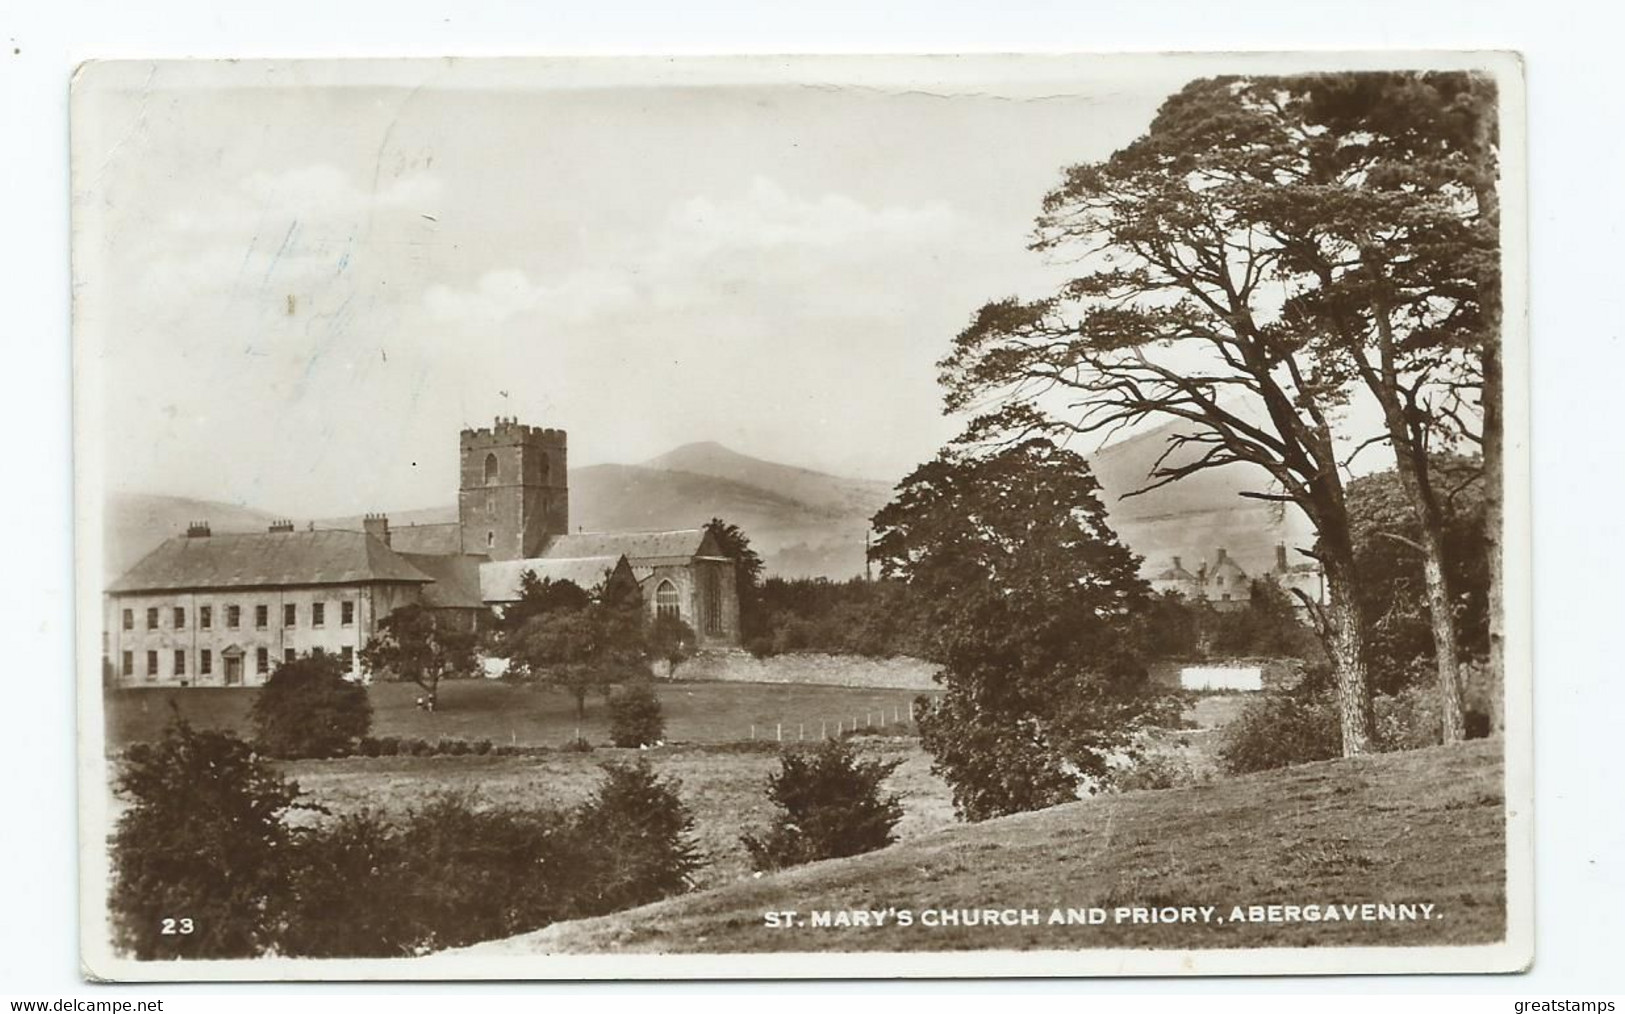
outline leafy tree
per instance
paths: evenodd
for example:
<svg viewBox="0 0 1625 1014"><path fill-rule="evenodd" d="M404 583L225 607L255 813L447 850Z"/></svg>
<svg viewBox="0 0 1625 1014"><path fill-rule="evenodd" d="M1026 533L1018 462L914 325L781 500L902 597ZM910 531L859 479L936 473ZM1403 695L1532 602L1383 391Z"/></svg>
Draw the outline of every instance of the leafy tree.
<svg viewBox="0 0 1625 1014"><path fill-rule="evenodd" d="M1468 72L1330 74L1236 82L1229 87L1241 114L1275 129L1297 149L1280 162L1252 211L1275 235L1288 261L1315 281L1289 296L1281 316L1283 333L1322 351L1328 375L1345 374L1381 408L1385 441L1394 453L1399 487L1416 522L1414 546L1422 561L1445 740L1463 739L1464 728L1453 586L1441 489L1431 464L1436 454L1483 432L1471 421L1498 408L1499 303L1496 102L1494 80Z"/></svg>
<svg viewBox="0 0 1625 1014"><path fill-rule="evenodd" d="M663 613L656 616L649 626L647 636L647 647L651 657L666 661L668 678L673 676L678 665L692 656L695 642L695 634L691 626L678 616Z"/></svg>
<svg viewBox="0 0 1625 1014"><path fill-rule="evenodd" d="M348 754L356 742L369 733L373 711L365 688L345 678L346 667L336 655L306 654L279 665L256 696L249 715L256 747L270 756L288 759L332 757Z"/></svg>
<svg viewBox="0 0 1625 1014"><path fill-rule="evenodd" d="M664 735L665 723L661 704L652 685L646 682L636 682L621 687L609 696L608 705L610 720L609 735L612 743L619 747L642 747L660 742Z"/></svg>
<svg viewBox="0 0 1625 1014"><path fill-rule="evenodd" d="M1211 631L1207 641L1210 654L1222 656L1268 656L1318 660L1321 655L1313 633L1300 622L1293 602L1278 584L1266 577L1251 581L1247 603L1243 609L1219 612L1207 606L1201 607Z"/></svg>
<svg viewBox="0 0 1625 1014"><path fill-rule="evenodd" d="M727 522L714 516L705 526L705 531L714 537L723 554L734 561L736 590L742 637L748 641L760 634L762 618L759 605L759 592L764 564L760 556L751 547L749 538L739 526Z"/></svg>
<svg viewBox="0 0 1625 1014"><path fill-rule="evenodd" d="M511 667L516 663L527 678L566 691L576 700L578 719L585 719L587 697L593 693L608 695L611 685L649 680L651 676L647 660L641 609L597 601L583 608L561 608L533 617L518 633L512 647Z"/></svg>
<svg viewBox="0 0 1625 1014"><path fill-rule="evenodd" d="M1350 74L1336 78L1215 78L1192 82L1166 102L1145 134L1104 161L1072 167L1042 205L1035 248L1073 258L1084 270L1047 299L993 301L982 308L941 365L950 411L988 405L972 432L1107 435L1150 419L1175 419L1181 426L1146 480L1150 489L1207 469L1247 463L1266 477L1245 496L1297 505L1315 526L1327 603L1306 602L1334 664L1343 749L1353 755L1374 747L1365 627L1343 481L1343 447L1361 438L1333 426L1359 386L1370 385L1354 351L1371 349L1329 324L1354 319L1395 323L1398 304L1382 302L1416 277L1449 289L1447 265L1473 264L1479 304L1493 287L1483 271L1483 229L1463 227L1430 198L1458 185L1429 178L1417 193L1398 177L1403 145L1432 129L1423 119L1405 128L1404 88L1387 88L1368 129L1344 133L1336 101L1306 100L1328 82L1365 80ZM1474 326L1443 311L1411 335L1455 349ZM1327 274L1327 241L1357 241L1361 261L1344 277L1342 260ZM1414 364L1393 371L1379 363L1374 375L1386 393ZM1403 233L1395 258L1384 259L1385 238ZM1399 440L1391 424L1372 439ZM1411 403L1408 418L1428 415L1421 403ZM1364 139L1388 153L1361 149Z"/></svg>
<svg viewBox="0 0 1625 1014"><path fill-rule="evenodd" d="M905 478L894 501L876 515L872 552L884 576L905 579L922 618L927 657L942 664L946 690L941 705L920 718L921 739L953 790L956 808L970 820L1051 805L1076 797L1078 789L1105 776L1114 753L1129 750L1143 725L1164 718L1161 700L1150 692L1131 635L1130 618L1148 596L1133 557L1108 527L1095 480L1084 459L1038 437L985 454L949 449Z"/></svg>
<svg viewBox="0 0 1625 1014"><path fill-rule="evenodd" d="M178 715L165 729L160 741L130 746L121 761L114 789L129 805L119 819L111 845L113 880L109 898L116 945L138 959L253 957L265 951L276 938L288 876L288 856L296 839L283 818L301 805L298 785L284 779L246 743L226 732L194 729Z"/></svg>
<svg viewBox="0 0 1625 1014"><path fill-rule="evenodd" d="M1371 651L1376 671L1383 675L1376 688L1385 693L1396 693L1423 668L1433 666L1436 648L1423 552L1418 545L1419 523L1400 480L1394 469L1362 477L1349 484L1349 504L1363 577L1362 600L1372 631ZM1484 534L1485 486L1478 461L1439 457L1430 464L1430 471L1447 485L1440 505L1444 526L1443 543L1451 588L1455 589L1451 623L1459 633L1459 659L1478 662L1489 657L1489 595L1490 547Z"/></svg>
<svg viewBox="0 0 1625 1014"><path fill-rule="evenodd" d="M378 632L360 652L363 669L376 677L387 677L415 683L424 690L426 706L432 710L437 706L437 690L441 679L470 676L476 672L476 636L441 622L434 611L416 603L395 609L378 624Z"/></svg>
<svg viewBox="0 0 1625 1014"><path fill-rule="evenodd" d="M590 594L571 581L555 581L550 578L541 578L531 569L520 574L520 598L504 608L498 630L505 637L516 635L535 617L557 610L572 610L585 608L592 602Z"/></svg>
<svg viewBox="0 0 1625 1014"><path fill-rule="evenodd" d="M778 811L766 835L760 838L748 834L741 838L757 870L772 870L822 859L855 855L885 847L895 840L892 830L904 812L896 796L881 794L881 785L902 761L860 760L845 740L833 739L809 750L785 750L780 757L780 770L768 777L768 795Z"/></svg>
<svg viewBox="0 0 1625 1014"><path fill-rule="evenodd" d="M603 768L604 780L594 794L576 813L576 836L582 844L581 863L574 873L585 886L577 903L587 915L613 911L648 903L690 889L702 859L692 839L693 817L679 795L680 783L673 779L658 779L645 757L632 764L606 764Z"/></svg>

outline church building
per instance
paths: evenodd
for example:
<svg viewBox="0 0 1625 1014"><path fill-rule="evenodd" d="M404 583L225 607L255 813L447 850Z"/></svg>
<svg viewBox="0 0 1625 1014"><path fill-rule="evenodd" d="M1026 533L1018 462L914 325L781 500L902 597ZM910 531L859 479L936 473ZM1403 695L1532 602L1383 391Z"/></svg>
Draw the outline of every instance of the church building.
<svg viewBox="0 0 1625 1014"><path fill-rule="evenodd" d="M194 523L186 535L168 539L107 587L104 622L111 676L118 685L253 685L263 682L277 662L308 652L336 653L358 671L358 654L391 610L413 603L431 608L448 623L475 630L486 611L516 600L523 574L574 582L595 595L617 584L637 588L649 616L670 615L690 625L700 650L737 648L740 638L734 563L704 529L622 533L570 533L566 433L499 417L491 428L463 429L460 438L460 484L457 523L391 528L383 515L367 515L360 530L295 530L291 522L277 522L266 533L212 534L206 522Z"/></svg>

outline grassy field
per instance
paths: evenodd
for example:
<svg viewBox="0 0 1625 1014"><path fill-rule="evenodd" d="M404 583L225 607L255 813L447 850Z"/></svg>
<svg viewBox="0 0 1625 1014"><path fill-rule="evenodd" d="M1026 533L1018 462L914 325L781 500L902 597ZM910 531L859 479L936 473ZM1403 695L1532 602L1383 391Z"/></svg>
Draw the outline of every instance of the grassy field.
<svg viewBox="0 0 1625 1014"><path fill-rule="evenodd" d="M989 822L928 832L874 854L816 864L592 920L554 925L539 932L472 948L483 953L689 952L1030 949L1459 945L1497 941L1504 936L1504 810L1500 740L1319 763L1179 789L1121 794ZM1426 903L1435 906L1427 921L1250 922L926 928L917 921L912 927L764 929L764 912L794 910L807 920L813 911L1031 908L1036 910L1211 905L1224 917L1236 906L1358 904L1368 902Z"/></svg>
<svg viewBox="0 0 1625 1014"><path fill-rule="evenodd" d="M440 791L472 791L489 804L534 806L545 801L568 806L585 798L600 781L599 764L645 755L660 775L681 780L681 795L695 817L695 839L708 861L697 881L704 888L748 876L751 867L738 837L744 832L764 830L773 813L765 795L767 774L778 769L777 752L770 744L669 746L647 751L600 749L587 754L564 752L518 757L383 757L285 763L282 770L315 800L338 814L367 808L400 814ZM906 814L895 830L903 841L954 823L948 786L929 772L929 760L912 737L859 737L854 741L864 756L903 760L885 787L901 796Z"/></svg>
<svg viewBox="0 0 1625 1014"><path fill-rule="evenodd" d="M817 738L822 727L833 734L837 728L907 718L914 691L802 685L680 682L658 685L670 742L711 743L749 740L777 738L781 727L784 739ZM414 736L430 740L446 737L525 745L558 746L574 739L578 729L592 743L608 742L606 709L602 698L589 698L587 720L577 723L573 697L551 689L481 680L460 680L441 683L438 711L430 713L417 709L414 702L421 692L414 684L381 683L367 689L374 708L373 736ZM197 727L225 727L244 733L256 688L132 688L105 693L108 749L157 738L175 708Z"/></svg>

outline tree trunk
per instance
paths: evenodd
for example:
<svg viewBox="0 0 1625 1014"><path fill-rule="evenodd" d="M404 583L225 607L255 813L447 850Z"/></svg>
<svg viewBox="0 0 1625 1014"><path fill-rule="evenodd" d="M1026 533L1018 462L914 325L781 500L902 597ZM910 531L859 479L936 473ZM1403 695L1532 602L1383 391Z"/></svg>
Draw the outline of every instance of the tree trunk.
<svg viewBox="0 0 1625 1014"><path fill-rule="evenodd" d="M1322 615L1323 639L1331 656L1336 681L1343 756L1354 756L1370 752L1377 747L1368 668L1365 653L1365 628L1356 593L1352 546L1335 538L1329 539L1323 535L1319 550L1327 585L1328 601Z"/></svg>
<svg viewBox="0 0 1625 1014"><path fill-rule="evenodd" d="M1442 740L1447 744L1465 740L1465 723L1460 678L1459 650L1454 617L1454 595L1445 565L1444 520L1433 490L1427 462L1419 459L1426 453L1412 446L1401 446L1396 435L1396 466L1419 525L1424 574L1433 639L1440 700Z"/></svg>
<svg viewBox="0 0 1625 1014"><path fill-rule="evenodd" d="M1420 530L1420 541L1438 678L1443 742L1459 742L1466 737L1459 677L1459 655L1454 619L1454 599L1445 564L1444 543L1444 518L1433 488L1428 435L1425 424L1413 425L1401 388L1396 344L1385 296L1379 293L1375 300L1379 361L1375 370L1360 363L1367 387L1382 407L1387 434L1395 455L1396 470ZM1381 270L1381 257L1371 257L1375 270Z"/></svg>
<svg viewBox="0 0 1625 1014"><path fill-rule="evenodd" d="M1486 339L1483 346L1482 449L1484 476L1484 528L1489 566L1489 585L1487 602L1489 647L1488 674L1495 729L1504 728L1504 638L1505 634L1503 588L1503 488L1502 373L1498 331Z"/></svg>
<svg viewBox="0 0 1625 1014"><path fill-rule="evenodd" d="M584 721L586 714L585 703L587 694L584 690L575 694L577 709L576 715L578 722Z"/></svg>

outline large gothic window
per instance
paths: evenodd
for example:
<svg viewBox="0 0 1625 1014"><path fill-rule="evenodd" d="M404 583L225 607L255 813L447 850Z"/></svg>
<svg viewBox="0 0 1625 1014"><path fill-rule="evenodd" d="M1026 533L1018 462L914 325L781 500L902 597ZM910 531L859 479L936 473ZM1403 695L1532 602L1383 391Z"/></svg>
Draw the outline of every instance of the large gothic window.
<svg viewBox="0 0 1625 1014"><path fill-rule="evenodd" d="M704 623L706 632L713 635L723 634L722 599L722 588L718 568L709 565L704 568L704 580L706 611Z"/></svg>
<svg viewBox="0 0 1625 1014"><path fill-rule="evenodd" d="M663 580L657 588L655 598L657 616L675 619L680 619L679 594L675 585L669 580Z"/></svg>
<svg viewBox="0 0 1625 1014"><path fill-rule="evenodd" d="M498 461L495 453L488 453L485 460L484 467L484 482L488 485L493 484L497 481L498 473Z"/></svg>

